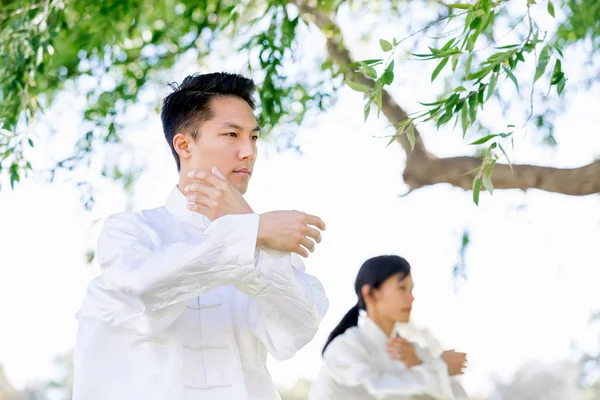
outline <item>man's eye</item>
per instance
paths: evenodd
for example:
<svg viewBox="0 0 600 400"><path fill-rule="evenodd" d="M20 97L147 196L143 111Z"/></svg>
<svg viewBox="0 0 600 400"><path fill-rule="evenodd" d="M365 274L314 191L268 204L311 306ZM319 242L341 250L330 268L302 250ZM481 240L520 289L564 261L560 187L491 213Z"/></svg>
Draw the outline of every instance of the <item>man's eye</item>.
<svg viewBox="0 0 600 400"><path fill-rule="evenodd" d="M229 132L228 134L227 132L227 135L233 137L237 137L237 133L233 132Z"/></svg>
<svg viewBox="0 0 600 400"><path fill-rule="evenodd" d="M258 136L252 136L252 140L257 141L258 140Z"/></svg>

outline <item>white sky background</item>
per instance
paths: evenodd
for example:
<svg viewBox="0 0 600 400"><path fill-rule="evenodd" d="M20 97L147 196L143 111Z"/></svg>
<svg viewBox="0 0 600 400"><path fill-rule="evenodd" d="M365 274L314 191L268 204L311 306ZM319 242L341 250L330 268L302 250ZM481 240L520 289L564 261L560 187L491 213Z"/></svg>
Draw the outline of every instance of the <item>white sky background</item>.
<svg viewBox="0 0 600 400"><path fill-rule="evenodd" d="M328 225L322 244L307 261L308 270L322 280L332 304L316 338L290 361L270 363L273 377L281 385L291 385L299 377L315 378L320 366L320 350L331 329L356 301L352 286L357 270L366 258L383 253L403 254L413 266L416 289L415 320L430 328L447 346L468 352L471 366L463 381L472 394L489 390L491 375L506 376L527 360L554 361L572 356L570 342L583 334L590 312L600 308L597 287L600 277L600 200L598 196L572 197L541 192L497 191L493 197L483 192L479 207L473 206L470 193L445 185L420 189L406 197L398 197L407 190L400 179L405 157L397 145L385 147L387 140L372 137L384 134L385 121L362 121L362 96L344 88L336 106L312 125L299 128L297 138L304 155L289 151L278 153L269 145L264 144L247 197L256 212L294 208L320 215ZM50 185L37 178L0 193L0 361L11 381L21 388L30 380L52 375L51 358L73 347L76 326L74 318L89 280L98 273L96 268L85 265L84 252L94 244L100 224L91 224L125 208L127 200L117 185L94 179L97 203L92 213L84 212L73 184L58 182ZM599 90L585 95L573 96L565 113L556 125L557 149L539 149L534 136L520 131L512 160L558 166L581 166L600 154L598 99ZM132 107L127 117L131 122L130 154L147 157L148 165L136 187L133 208L138 210L162 205L176 180L174 163L162 135L159 116L145 117L141 109ZM40 142L32 156L41 161L69 154L71 142L80 133L79 98L66 94L55 109L61 114L47 123L61 127L59 135ZM416 100L427 101L435 96L428 82L433 65L410 62L398 67L395 93L403 105L417 111ZM470 151L458 132L423 127L427 146L438 154L458 154ZM473 241L467 253L468 280L456 294L453 290L452 267L457 261L461 232L467 227ZM497 112L491 104L484 117L502 126L515 121L499 121ZM180 80L190 69L186 65L173 72L172 80ZM94 169L102 165L106 156L100 152L94 160ZM356 56L368 59L369 52L364 51ZM573 55L582 60L586 54Z"/></svg>

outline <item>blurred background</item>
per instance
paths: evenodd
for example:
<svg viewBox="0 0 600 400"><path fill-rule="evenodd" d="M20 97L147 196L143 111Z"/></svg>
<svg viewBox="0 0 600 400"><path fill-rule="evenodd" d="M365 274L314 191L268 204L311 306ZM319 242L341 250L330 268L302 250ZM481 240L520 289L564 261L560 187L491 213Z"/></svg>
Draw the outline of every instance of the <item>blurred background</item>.
<svg viewBox="0 0 600 400"><path fill-rule="evenodd" d="M170 92L168 83L181 81L187 74L219 71L238 72L254 78L259 86L259 120L266 129L247 199L256 212L293 208L318 215L328 224L323 241L306 261L308 271L320 279L330 298L330 308L315 339L288 362L269 360L270 370L284 400L303 399L321 367L320 351L328 334L356 300L352 283L363 260L384 253L400 254L412 263L415 285L414 322L431 330L446 347L468 352L469 368L462 381L473 399L505 400L536 399L600 399L600 196L600 85L600 4L595 0L475 0L452 4L439 1L164 0L42 1L2 1L0 15L0 399L69 400L72 377L71 353L77 328L74 317L89 281L99 273L94 254L96 239L105 217L124 210L138 211L163 205L178 176L159 119L160 100Z"/></svg>

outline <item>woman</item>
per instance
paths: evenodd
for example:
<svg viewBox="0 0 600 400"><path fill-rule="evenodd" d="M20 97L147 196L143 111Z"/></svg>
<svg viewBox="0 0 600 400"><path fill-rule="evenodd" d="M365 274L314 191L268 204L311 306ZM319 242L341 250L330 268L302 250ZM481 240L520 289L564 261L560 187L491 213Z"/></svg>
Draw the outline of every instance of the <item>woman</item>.
<svg viewBox="0 0 600 400"><path fill-rule="evenodd" d="M338 325L331 333L323 350L324 366L309 395L309 400L424 399L457 400L468 399L457 378L465 368L466 354L453 351L442 351L438 342L425 331L420 331L408 324L414 298L412 293L413 285L409 263L402 257L390 255L374 257L366 261L359 270L355 284L358 302L342 319ZM358 325L359 311L367 311L363 324Z"/></svg>

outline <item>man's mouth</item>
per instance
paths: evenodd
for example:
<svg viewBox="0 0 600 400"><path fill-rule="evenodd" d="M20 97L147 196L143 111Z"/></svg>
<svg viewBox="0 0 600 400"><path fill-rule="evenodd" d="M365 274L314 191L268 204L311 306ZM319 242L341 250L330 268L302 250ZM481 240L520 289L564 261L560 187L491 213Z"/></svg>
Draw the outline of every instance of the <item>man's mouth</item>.
<svg viewBox="0 0 600 400"><path fill-rule="evenodd" d="M251 176L251 172L250 170L246 168L241 168L243 169L234 170L233 172L237 174L249 176Z"/></svg>

